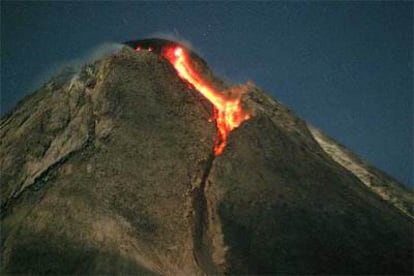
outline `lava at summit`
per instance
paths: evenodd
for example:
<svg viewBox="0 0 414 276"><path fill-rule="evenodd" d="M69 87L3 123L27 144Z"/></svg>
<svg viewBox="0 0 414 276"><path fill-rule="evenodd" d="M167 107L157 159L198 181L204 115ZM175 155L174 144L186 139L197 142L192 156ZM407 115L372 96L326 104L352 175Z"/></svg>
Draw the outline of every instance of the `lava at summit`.
<svg viewBox="0 0 414 276"><path fill-rule="evenodd" d="M215 155L218 156L223 152L226 145L228 136L231 131L236 128L244 121L250 119L250 114L242 109L241 96L240 94L229 96L224 93L213 88L192 65L189 54L180 46L168 46L162 52L162 56L168 60L174 67L181 78L189 83L207 99L211 102L214 107L214 113L218 134L214 150Z"/></svg>
<svg viewBox="0 0 414 276"><path fill-rule="evenodd" d="M244 121L250 119L250 113L243 109L241 102L242 91L239 91L236 86L224 91L217 91L207 79L203 78L202 74L194 67L194 63L187 49L174 42L160 39L148 39L144 40L125 42L137 51L144 50L158 54L170 62L177 72L178 76L194 87L199 92L213 105L214 111L214 117L217 129L217 137L215 143L214 152L217 157L224 151L229 133L240 125Z"/></svg>

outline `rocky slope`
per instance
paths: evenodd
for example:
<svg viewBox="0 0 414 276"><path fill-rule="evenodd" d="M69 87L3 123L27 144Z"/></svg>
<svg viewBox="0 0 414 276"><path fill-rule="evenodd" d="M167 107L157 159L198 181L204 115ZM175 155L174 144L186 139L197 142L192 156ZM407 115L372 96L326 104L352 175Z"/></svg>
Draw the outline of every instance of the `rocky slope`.
<svg viewBox="0 0 414 276"><path fill-rule="evenodd" d="M414 219L414 210L413 206L414 198L414 194L408 188L389 176L385 173L377 169L328 136L313 126L307 125L316 140L325 152L331 156L334 160L347 169L360 179L360 181L366 185L375 193L385 200L392 204L410 217Z"/></svg>
<svg viewBox="0 0 414 276"><path fill-rule="evenodd" d="M348 163L361 165L353 159L347 163L329 150L326 139L278 102L253 85L243 99L245 105L254 110L254 116L231 133L226 149L222 155L214 157L213 150L216 133L211 104L178 77L173 67L159 55L146 51L136 52L126 46L122 51L85 66L80 73L64 73L53 79L18 105L14 111L1 120L0 141L2 224L1 246L2 250L1 268L3 273L58 274L170 274L174 275L225 274L410 274L412 270L412 241L413 220L408 206L413 203L411 191L402 188L393 180L375 172L377 185L391 188L383 188L391 197L378 196L378 190L367 186L362 175ZM202 72L214 79L206 66ZM224 86L223 82L215 81L217 87Z"/></svg>

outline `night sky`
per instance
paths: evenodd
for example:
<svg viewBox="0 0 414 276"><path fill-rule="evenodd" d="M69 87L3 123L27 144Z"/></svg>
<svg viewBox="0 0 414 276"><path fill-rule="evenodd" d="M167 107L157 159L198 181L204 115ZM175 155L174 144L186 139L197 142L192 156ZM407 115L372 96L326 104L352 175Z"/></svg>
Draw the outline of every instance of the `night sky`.
<svg viewBox="0 0 414 276"><path fill-rule="evenodd" d="M302 118L316 126L373 164L404 183L413 186L413 2L401 2L207 2L203 3L187 2L42 2L38 3L1 1L1 115L10 110L18 101L38 87L65 62L83 57L105 42L119 42L162 34L169 34L188 40L219 76L236 83L251 80L286 105Z"/></svg>

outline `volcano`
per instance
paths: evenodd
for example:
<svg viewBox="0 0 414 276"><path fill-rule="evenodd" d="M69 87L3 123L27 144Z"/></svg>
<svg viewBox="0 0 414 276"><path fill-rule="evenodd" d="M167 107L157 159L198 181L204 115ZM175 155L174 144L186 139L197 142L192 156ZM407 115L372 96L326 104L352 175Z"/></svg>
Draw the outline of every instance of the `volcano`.
<svg viewBox="0 0 414 276"><path fill-rule="evenodd" d="M158 39L127 41L121 50L82 67L80 71L66 70L50 80L39 89L21 101L14 110L2 118L0 124L1 204L1 273L6 274L160 274L185 275L254 274L413 274L413 192L386 174L366 162L315 127L308 124L252 83L230 86L214 75L203 59L187 47L176 42Z"/></svg>

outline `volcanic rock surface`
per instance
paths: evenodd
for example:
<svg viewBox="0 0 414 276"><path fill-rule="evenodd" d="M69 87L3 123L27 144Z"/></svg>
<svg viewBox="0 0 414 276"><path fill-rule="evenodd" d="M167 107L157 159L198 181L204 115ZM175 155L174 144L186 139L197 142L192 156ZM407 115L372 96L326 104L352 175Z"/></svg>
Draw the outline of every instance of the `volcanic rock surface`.
<svg viewBox="0 0 414 276"><path fill-rule="evenodd" d="M211 104L187 83L181 80L169 62L158 55L147 51L136 52L128 46L117 53L85 66L80 73L64 72L27 97L9 114L1 119L0 146L2 219L1 224L1 272L6 273L41 274L161 274L184 275L221 274L411 274L413 266L413 219L412 215L413 193L391 178L367 164L318 130L309 126L285 107L250 83L242 103L253 111L253 117L231 132L226 149L217 157L213 152L216 131ZM226 87L205 67L202 73L218 87Z"/></svg>

